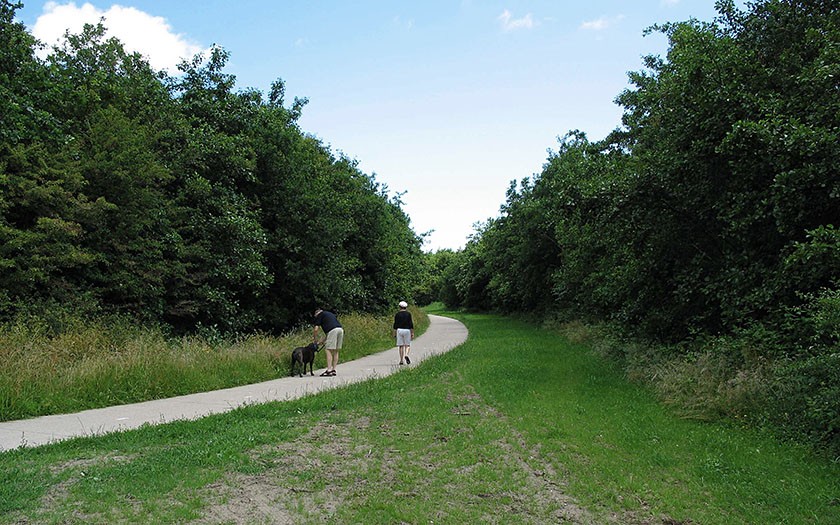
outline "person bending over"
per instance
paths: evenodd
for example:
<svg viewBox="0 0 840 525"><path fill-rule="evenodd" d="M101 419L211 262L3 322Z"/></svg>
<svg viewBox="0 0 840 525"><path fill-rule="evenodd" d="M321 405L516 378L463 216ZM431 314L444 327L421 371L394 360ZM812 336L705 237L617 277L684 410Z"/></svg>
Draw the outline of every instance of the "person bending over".
<svg viewBox="0 0 840 525"><path fill-rule="evenodd" d="M339 352L343 345L344 330L334 313L319 308L314 311L314 319L313 340L318 343L318 335L319 329L323 331L324 337L321 342L325 342L326 356L326 369L320 376L336 376L336 369L339 359Z"/></svg>

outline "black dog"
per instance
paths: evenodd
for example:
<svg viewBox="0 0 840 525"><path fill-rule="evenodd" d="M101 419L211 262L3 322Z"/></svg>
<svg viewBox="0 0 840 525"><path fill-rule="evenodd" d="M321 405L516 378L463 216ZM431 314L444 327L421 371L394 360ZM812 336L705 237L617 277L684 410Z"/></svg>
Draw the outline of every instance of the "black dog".
<svg viewBox="0 0 840 525"><path fill-rule="evenodd" d="M306 370L307 363L309 364L310 374L314 376L313 367L315 353L320 349L317 343L314 342L306 346L295 348L292 353L291 364L291 374L294 375L296 366L299 363L302 367L302 369L299 376L302 377Z"/></svg>

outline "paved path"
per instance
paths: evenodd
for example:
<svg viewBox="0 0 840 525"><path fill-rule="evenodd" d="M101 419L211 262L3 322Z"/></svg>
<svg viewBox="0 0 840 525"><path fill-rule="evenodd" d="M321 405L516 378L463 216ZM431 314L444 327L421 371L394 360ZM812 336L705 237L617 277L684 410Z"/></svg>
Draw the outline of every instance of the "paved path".
<svg viewBox="0 0 840 525"><path fill-rule="evenodd" d="M337 368L338 375L334 377L284 377L261 383L215 391L188 395L172 398L84 411L79 413L48 416L0 423L0 451L41 445L75 437L97 435L136 428L146 424L157 424L184 419L194 419L211 414L225 412L246 404L288 400L351 383L388 375L399 369L398 349L394 348L353 361L341 362ZM411 357L413 366L431 356L445 352L463 343L468 335L466 327L452 318L430 315L430 325L426 332L412 342Z"/></svg>

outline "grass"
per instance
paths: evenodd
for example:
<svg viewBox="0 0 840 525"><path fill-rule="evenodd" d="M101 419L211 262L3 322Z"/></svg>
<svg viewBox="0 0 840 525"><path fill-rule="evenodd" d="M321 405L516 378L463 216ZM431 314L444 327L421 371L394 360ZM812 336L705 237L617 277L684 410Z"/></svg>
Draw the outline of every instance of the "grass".
<svg viewBox="0 0 840 525"><path fill-rule="evenodd" d="M394 375L289 402L250 406L194 422L178 422L95 438L78 439L38 448L9 451L0 456L0 523L154 522L159 523L472 523L759 524L840 523L840 466L759 433L731 426L678 419L647 390L624 380L622 373L581 345L572 344L555 332L503 317L455 314L470 328L470 339L461 347Z"/></svg>
<svg viewBox="0 0 840 525"><path fill-rule="evenodd" d="M311 341L312 327L305 327L281 337L258 335L229 340L217 336L169 338L159 329L135 326L126 320L92 321L70 318L60 323L60 329L41 320L33 319L0 328L0 421L6 421L156 399L224 388L269 380L289 373L292 349ZM348 315L341 318L346 331L346 342L340 356L342 360L354 359L393 346L391 316ZM429 323L425 313L413 307L412 312L420 334ZM316 355L315 367L325 367L324 351Z"/></svg>

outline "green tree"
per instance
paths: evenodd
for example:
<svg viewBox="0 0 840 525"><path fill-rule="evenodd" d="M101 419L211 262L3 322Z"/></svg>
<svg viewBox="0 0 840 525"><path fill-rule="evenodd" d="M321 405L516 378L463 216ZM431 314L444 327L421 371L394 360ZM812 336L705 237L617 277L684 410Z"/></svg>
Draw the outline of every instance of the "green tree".
<svg viewBox="0 0 840 525"><path fill-rule="evenodd" d="M840 181L833 160L837 153L837 86L833 71L836 67L838 13L824 2L769 1L752 4L750 12L738 12L731 2L718 2L718 23L687 22L660 26L671 41L667 60L650 57L645 61L651 72L630 75L637 88L624 92L617 100L626 107L624 131L613 140L632 151L651 197L649 208L659 210L659 227L670 236L659 238L660 253L668 256L649 261L671 278L663 305L669 308L684 300L693 305L676 318L675 336L683 336L689 327L710 331L731 330L753 320L778 320L779 304L790 304L798 293L781 274L782 260L792 244L804 240L806 232L823 224L836 224ZM836 277L835 269L814 270L822 272L823 286Z"/></svg>
<svg viewBox="0 0 840 525"><path fill-rule="evenodd" d="M84 183L76 165L77 149L70 136L63 132L61 122L54 113L54 101L60 97L53 85L49 69L34 56L36 42L20 23L14 22L14 14L21 4L3 0L0 4L0 270L0 318L7 318L21 305L30 305L56 297L68 302L77 299L84 291L73 273L91 264L95 256L78 246L82 231L78 220L97 207L80 193Z"/></svg>
<svg viewBox="0 0 840 525"><path fill-rule="evenodd" d="M840 280L840 174L838 170L840 12L833 1L766 0L750 3L742 12L729 0L716 2L719 15L713 23L692 20L653 27L666 35L670 43L666 57L645 57L645 70L630 74L632 86L615 99L624 107L623 126L595 145L576 132L567 135L540 175L512 186L501 217L490 221L446 269L444 294L451 305L526 311L540 305L540 288L550 284L555 312L614 322L626 334L685 347L712 338L733 369L760 367L771 375L766 411L758 417L837 450L839 412L837 365L837 293Z"/></svg>
<svg viewBox="0 0 840 525"><path fill-rule="evenodd" d="M397 299L410 299L420 283L422 271L421 237L413 232L401 201L344 155L336 156L316 138L304 133L296 123L307 100L297 99L285 108L283 81L275 81L266 101L256 89L236 90L236 78L224 71L229 53L218 47L181 65L181 75L173 77L154 71L140 55L126 52L118 39L106 39L104 25L89 25L40 62L33 53L38 44L13 17L20 4L0 2L0 96L0 188L0 316L7 318L24 309L85 306L85 312L126 312L143 321L168 323L180 331L205 327L234 332L256 329L283 331L306 316L315 305L329 305L342 311L389 309Z"/></svg>

